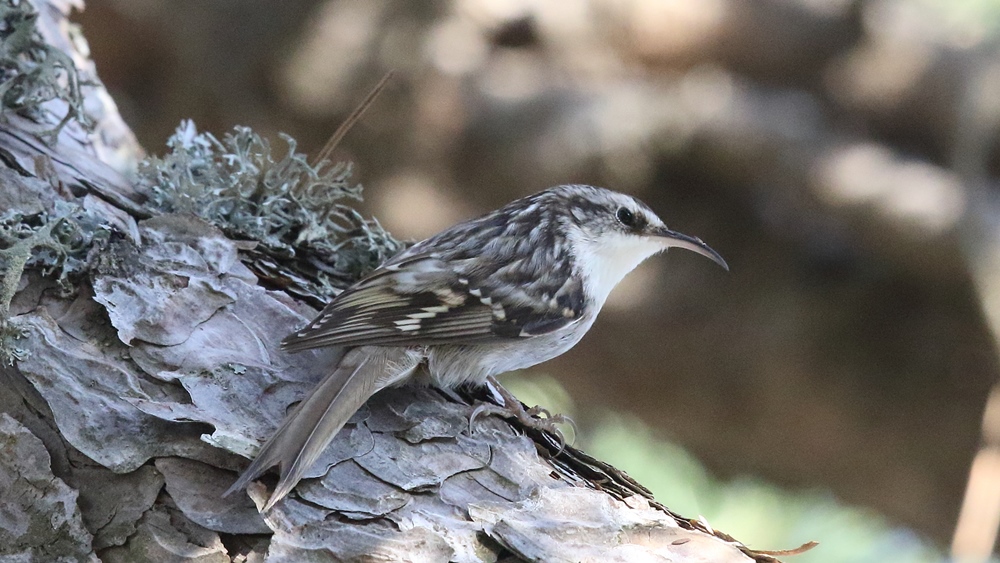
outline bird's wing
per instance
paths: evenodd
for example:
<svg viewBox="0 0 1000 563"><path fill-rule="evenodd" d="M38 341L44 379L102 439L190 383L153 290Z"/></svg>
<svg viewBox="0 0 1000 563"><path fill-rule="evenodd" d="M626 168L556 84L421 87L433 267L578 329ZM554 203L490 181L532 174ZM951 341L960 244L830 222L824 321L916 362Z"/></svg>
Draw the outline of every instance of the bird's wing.
<svg viewBox="0 0 1000 563"><path fill-rule="evenodd" d="M543 285L532 279L517 279L520 272L516 263L499 264L488 272L465 267L467 263L443 260L430 253L417 255L391 261L339 295L305 328L287 337L282 344L284 349L292 351L335 345L424 345L444 343L479 343L495 339L523 338L550 332L580 319L583 305L583 289L573 276L549 276Z"/></svg>

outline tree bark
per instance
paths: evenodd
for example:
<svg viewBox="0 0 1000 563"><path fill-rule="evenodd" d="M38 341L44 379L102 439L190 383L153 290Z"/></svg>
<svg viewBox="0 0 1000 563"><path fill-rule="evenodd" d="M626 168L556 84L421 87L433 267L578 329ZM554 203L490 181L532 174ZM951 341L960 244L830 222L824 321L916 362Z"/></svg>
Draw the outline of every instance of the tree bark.
<svg viewBox="0 0 1000 563"><path fill-rule="evenodd" d="M1 226L9 232L2 255L4 281L17 282L2 341L12 361L0 373L0 429L7 454L0 457L0 495L6 504L0 527L0 558L45 561L508 561L774 561L700 522L673 514L625 474L571 447L561 451L553 438L497 418L481 419L472 433L467 422L477 396L471 391L460 401L428 388L399 388L377 394L352 420L292 495L263 516L257 510L266 498L266 484L254 483L248 493L221 497L245 462L277 427L290 405L302 397L336 359L337 349L291 355L278 351L278 341L316 314L310 305L259 283L260 265L247 242L230 240L220 229L195 216L153 212L128 178L143 154L87 61L67 34L68 2L35 0L40 38L72 59L84 84L85 106L95 120L93 133L72 119L47 144L44 135L67 114L64 100L49 100L31 117L5 110L0 131L0 208L25 219L21 238L13 221ZM24 250L65 249L57 231L66 224L96 237L81 269L68 272L69 255L59 261L63 280L39 267L13 267ZM81 226L98 219L102 226L92 233Z"/></svg>

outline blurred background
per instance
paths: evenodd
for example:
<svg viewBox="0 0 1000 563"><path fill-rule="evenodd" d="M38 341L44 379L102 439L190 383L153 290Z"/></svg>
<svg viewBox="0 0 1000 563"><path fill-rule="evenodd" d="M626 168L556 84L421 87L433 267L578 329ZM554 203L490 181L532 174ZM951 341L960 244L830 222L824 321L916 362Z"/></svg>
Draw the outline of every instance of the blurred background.
<svg viewBox="0 0 1000 563"><path fill-rule="evenodd" d="M1000 494L1000 398L989 401L998 373L996 337L1000 308L1000 0L436 0L394 3L387 0L88 0L79 21L104 82L147 151L158 154L182 118L218 136L247 124L279 146L278 131L293 135L301 151L313 154L389 68L397 72L385 92L339 147L334 158L355 162L355 178L366 187L364 208L400 238L418 238L551 185L576 182L601 185L642 197L676 230L703 238L730 262L729 275L697 255L680 251L649 261L620 285L593 330L574 351L511 380L519 397L573 415L581 429L577 445L629 471L671 508L707 522L758 549L781 549L818 539L820 547L788 561L899 561L984 560L994 549Z"/></svg>

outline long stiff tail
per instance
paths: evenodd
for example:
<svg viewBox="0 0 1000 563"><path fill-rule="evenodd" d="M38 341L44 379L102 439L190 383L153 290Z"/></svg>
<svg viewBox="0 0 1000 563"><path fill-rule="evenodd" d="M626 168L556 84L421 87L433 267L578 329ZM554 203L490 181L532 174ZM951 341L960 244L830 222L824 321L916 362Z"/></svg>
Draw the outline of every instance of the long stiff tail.
<svg viewBox="0 0 1000 563"><path fill-rule="evenodd" d="M278 484L261 511L267 511L294 488L305 472L317 459L350 418L375 392L410 375L419 363L419 359L407 349L362 347L349 351L334 371L323 379L318 385L286 419L275 433L261 449L256 458L224 495L242 489L274 465L278 465L280 476Z"/></svg>

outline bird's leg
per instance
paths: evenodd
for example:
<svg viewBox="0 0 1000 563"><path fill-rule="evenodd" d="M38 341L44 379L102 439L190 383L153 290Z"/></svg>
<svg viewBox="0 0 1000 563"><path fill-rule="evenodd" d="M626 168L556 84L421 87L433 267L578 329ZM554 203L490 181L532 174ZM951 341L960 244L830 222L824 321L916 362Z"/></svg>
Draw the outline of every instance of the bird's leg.
<svg viewBox="0 0 1000 563"><path fill-rule="evenodd" d="M562 451L566 443L564 435L557 425L567 423L574 429L574 437L578 432L577 426L571 418L561 414L552 414L545 408L538 406L525 409L522 403L493 376L488 376L486 382L488 388L504 402L503 406L486 403L482 403L475 408L469 418L469 425L470 433L473 433L473 424L476 418L483 414L514 418L527 427L551 433L557 437L559 444L558 453Z"/></svg>

